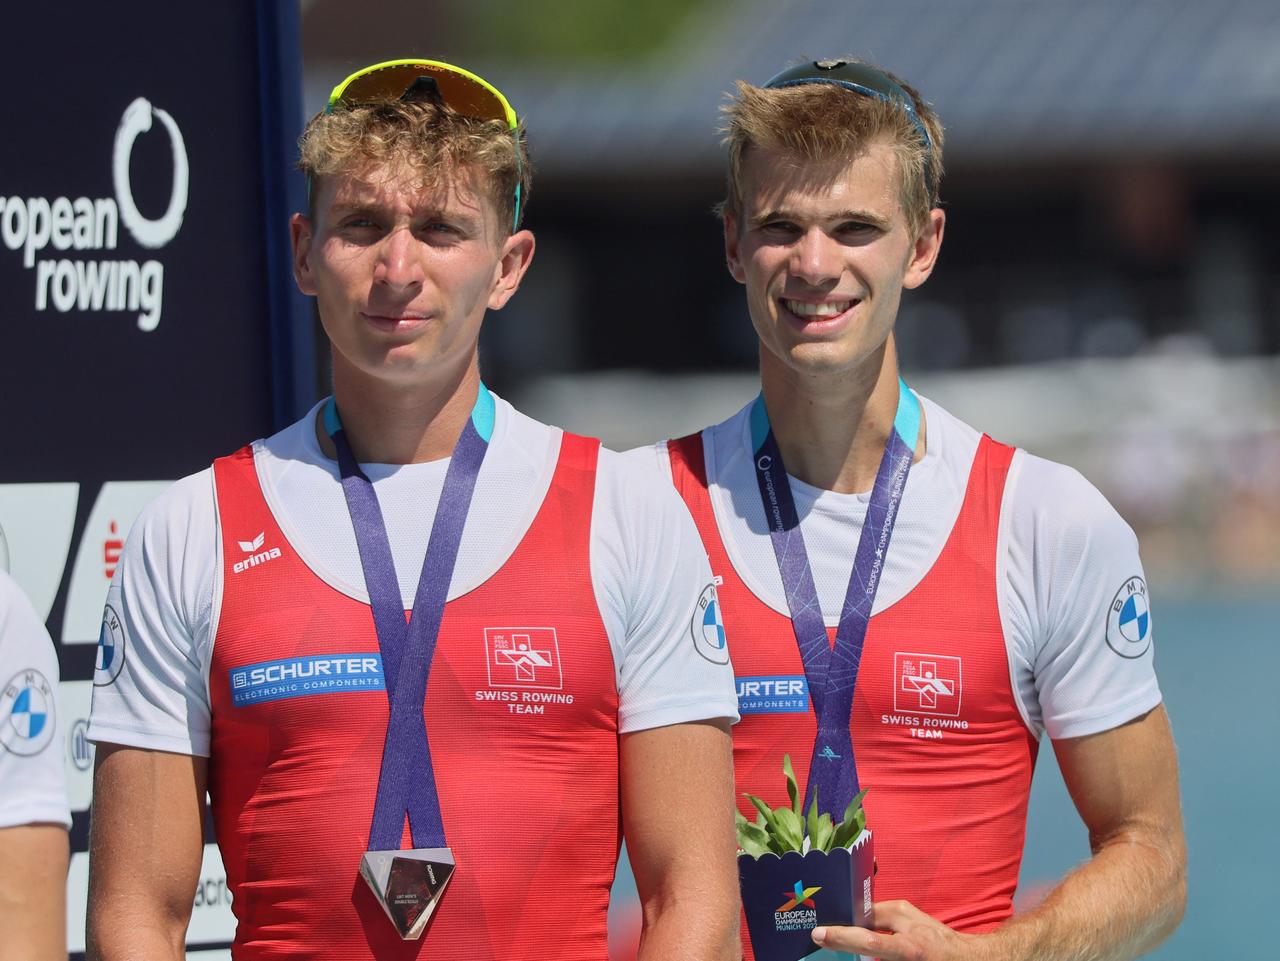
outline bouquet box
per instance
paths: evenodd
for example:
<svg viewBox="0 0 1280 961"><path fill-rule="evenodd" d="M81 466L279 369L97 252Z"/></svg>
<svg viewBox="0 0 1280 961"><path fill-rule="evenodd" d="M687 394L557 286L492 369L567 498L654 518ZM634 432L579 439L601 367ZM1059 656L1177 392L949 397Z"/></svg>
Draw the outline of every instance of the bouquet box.
<svg viewBox="0 0 1280 961"><path fill-rule="evenodd" d="M814 927L830 925L865 925L871 916L874 864L871 831L863 831L852 845L827 852L813 851L803 855L795 851L779 856L770 852L758 857L745 853L737 855L741 896L750 942L756 961L797 961L819 950L809 934Z"/></svg>

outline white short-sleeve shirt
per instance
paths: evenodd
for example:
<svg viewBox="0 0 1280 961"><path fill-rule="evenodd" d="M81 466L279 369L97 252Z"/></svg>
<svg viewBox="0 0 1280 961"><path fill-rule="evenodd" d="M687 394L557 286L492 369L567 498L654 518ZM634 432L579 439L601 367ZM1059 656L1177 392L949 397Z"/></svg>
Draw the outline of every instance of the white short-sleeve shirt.
<svg viewBox="0 0 1280 961"><path fill-rule="evenodd" d="M62 732L56 706L59 671L55 650L48 632L25 594L8 574L0 570L0 683L5 684L0 690L0 828L35 823L71 824L66 788L62 749Z"/></svg>
<svg viewBox="0 0 1280 961"><path fill-rule="evenodd" d="M697 531L671 485L652 467L601 450L590 534L590 576L613 656L619 695L619 729L624 733L683 722L715 718L738 719L729 656L709 656L693 616L713 578ZM91 740L207 756L210 739L209 668L221 601L221 541L211 469L184 478L149 506L134 525L108 593L106 619L115 618L126 653L115 676L97 676L89 734ZM493 575L516 548L537 513L554 473L562 434L496 399L495 426L464 529L448 598L460 597ZM368 600L355 539L335 462L324 456L315 437L315 411L254 447L258 473L268 503L283 532L308 565L349 595ZM402 598L413 599L448 461L408 465L362 464L376 491L387 528Z"/></svg>
<svg viewBox="0 0 1280 961"><path fill-rule="evenodd" d="M1017 450L1010 467L999 521L997 566L998 596L1014 693L1022 717L1036 737L1070 738L1112 729L1150 710L1162 700L1153 666L1151 615L1136 536L1101 494L1074 469ZM919 583L941 553L961 508L981 433L922 397L927 451L909 474L873 613L892 607ZM761 601L784 615L788 611L753 468L749 404L732 417L702 432L712 502L724 545L738 576ZM815 488L792 476L790 482L826 625L837 626L870 493L842 494ZM656 464L671 477L665 442L623 455Z"/></svg>

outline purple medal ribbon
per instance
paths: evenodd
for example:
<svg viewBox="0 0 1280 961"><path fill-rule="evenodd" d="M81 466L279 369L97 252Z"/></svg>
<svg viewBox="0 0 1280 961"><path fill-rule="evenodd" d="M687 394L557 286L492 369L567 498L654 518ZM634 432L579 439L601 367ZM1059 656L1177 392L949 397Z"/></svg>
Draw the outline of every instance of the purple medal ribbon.
<svg viewBox="0 0 1280 961"><path fill-rule="evenodd" d="M341 481L355 533L384 668L390 709L369 843L371 851L399 850L407 812L414 848L444 848L446 841L423 710L432 659L475 483L492 434L495 400L481 383L474 408L454 448L434 520L410 618L407 623L385 524L374 487L355 459L331 397L324 408L324 424L337 449Z"/></svg>
<svg viewBox="0 0 1280 961"><path fill-rule="evenodd" d="M918 440L920 421L920 403L900 378L898 405L893 427L875 479L838 626L834 647L830 644L782 455L770 426L763 396L758 397L750 413L757 482L818 726L803 806L808 811L816 790L819 808L838 822L860 789L849 724L862 650L893 529Z"/></svg>

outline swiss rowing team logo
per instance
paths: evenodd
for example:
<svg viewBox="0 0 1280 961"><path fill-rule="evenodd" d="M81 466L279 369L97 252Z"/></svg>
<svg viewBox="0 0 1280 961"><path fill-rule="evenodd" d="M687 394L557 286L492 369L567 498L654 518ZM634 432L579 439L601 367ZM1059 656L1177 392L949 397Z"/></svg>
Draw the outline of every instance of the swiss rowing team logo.
<svg viewBox="0 0 1280 961"><path fill-rule="evenodd" d="M957 657L931 654L895 653L895 676L899 679L894 691L894 710L899 713L920 713L956 717L960 714L962 694L962 680L961 659Z"/></svg>
<svg viewBox="0 0 1280 961"><path fill-rule="evenodd" d="M1120 588L1107 610L1106 639L1108 645L1118 655L1130 659L1141 657L1151 648L1151 618L1145 581L1140 577L1135 576L1128 579Z"/></svg>
<svg viewBox="0 0 1280 961"><path fill-rule="evenodd" d="M12 753L24 756L34 755L45 749L53 738L55 729L55 698L50 682L38 671L31 669L22 671L13 676L0 694L0 746Z"/></svg>
<svg viewBox="0 0 1280 961"><path fill-rule="evenodd" d="M485 628L486 645L489 653L487 666L490 687L531 688L558 690L563 688L563 674L556 631L550 627L521 627L517 628Z"/></svg>

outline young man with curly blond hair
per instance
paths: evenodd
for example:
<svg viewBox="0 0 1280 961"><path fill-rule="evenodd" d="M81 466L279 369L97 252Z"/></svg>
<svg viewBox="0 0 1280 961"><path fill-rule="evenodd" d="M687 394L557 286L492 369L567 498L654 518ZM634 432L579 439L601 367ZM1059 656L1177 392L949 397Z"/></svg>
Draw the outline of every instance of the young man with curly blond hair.
<svg viewBox="0 0 1280 961"><path fill-rule="evenodd" d="M606 960L606 909L621 837L626 838L643 905L642 959L735 957L737 894L732 855L730 723L737 715L727 651L690 627L715 591L697 533L672 490L598 445L529 419L492 394L480 380L476 346L483 317L513 297L534 255L534 236L520 225L530 181L523 132L503 95L472 73L433 61L395 61L354 73L306 128L300 152L310 187L310 212L292 217L295 280L315 302L332 347L333 395L295 424L178 483L138 519L107 599L123 665L97 679L90 734L98 743L88 920L91 958L179 958L201 860L205 786L238 920L233 958Z"/></svg>
<svg viewBox="0 0 1280 961"><path fill-rule="evenodd" d="M743 718L734 733L736 788L783 805L782 757L789 753L810 803L839 819L861 786L878 864L871 928L817 927L812 939L824 948L894 960L1128 959L1153 947L1177 925L1185 899L1185 859L1174 748L1152 665L1150 613L1135 536L1102 496L1075 471L996 442L909 389L900 377L893 333L901 296L927 281L939 256L946 218L938 200L943 138L939 120L912 88L867 63L834 60L798 64L759 87L741 82L726 110L730 184L723 208L725 254L759 341L762 394L732 418L655 451L698 523L720 590ZM1094 852L1037 906L1013 917L1032 770L1043 733L1048 734Z"/></svg>

